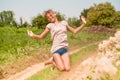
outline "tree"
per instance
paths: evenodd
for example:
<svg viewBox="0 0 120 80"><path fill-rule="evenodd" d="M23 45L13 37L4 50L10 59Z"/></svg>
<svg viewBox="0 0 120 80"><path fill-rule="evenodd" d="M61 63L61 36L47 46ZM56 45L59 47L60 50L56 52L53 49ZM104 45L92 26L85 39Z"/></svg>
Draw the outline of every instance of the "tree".
<svg viewBox="0 0 120 80"><path fill-rule="evenodd" d="M3 27L4 26L3 21L3 17L1 12L0 15L0 27Z"/></svg>
<svg viewBox="0 0 120 80"><path fill-rule="evenodd" d="M120 28L120 11L116 11L116 13L114 15L114 22L113 27L118 28Z"/></svg>
<svg viewBox="0 0 120 80"><path fill-rule="evenodd" d="M84 9L81 13L80 17L83 16L87 18L87 14L89 10L90 9Z"/></svg>
<svg viewBox="0 0 120 80"><path fill-rule="evenodd" d="M115 11L114 7L110 4L112 3L106 2L105 3L97 4L99 5L94 4L94 6L90 8L88 12L87 17L91 23L92 24L97 25L101 25L109 27L111 27L114 21L114 17Z"/></svg>
<svg viewBox="0 0 120 80"><path fill-rule="evenodd" d="M117 24L119 23L120 25L120 11L118 11L116 12L114 18L115 16L114 23Z"/></svg>
<svg viewBox="0 0 120 80"><path fill-rule="evenodd" d="M48 23L47 19L45 18L40 14L38 16L33 18L32 22L32 26L35 27L41 28L45 28L45 25L49 24Z"/></svg>
<svg viewBox="0 0 120 80"><path fill-rule="evenodd" d="M27 18L23 17L25 18L20 17L20 24L17 26L20 28L31 26L30 25L27 21Z"/></svg>
<svg viewBox="0 0 120 80"><path fill-rule="evenodd" d="M32 26L35 27L41 28L45 28L45 27L49 22L48 21L43 15L39 14L39 15L33 18L31 24L32 22ZM65 19L63 14L58 13L60 12L55 12L58 19L60 21Z"/></svg>
<svg viewBox="0 0 120 80"><path fill-rule="evenodd" d="M20 25L24 24L23 23L22 17L20 17Z"/></svg>
<svg viewBox="0 0 120 80"><path fill-rule="evenodd" d="M2 11L4 12L0 12L0 25L5 26L5 25L9 25L14 26L13 24L16 22L14 18L14 13L11 11ZM1 23L2 23L2 24L1 25Z"/></svg>
<svg viewBox="0 0 120 80"><path fill-rule="evenodd" d="M80 24L80 20L78 18L74 17L72 18L68 18L68 24L69 24L74 27L78 27Z"/></svg>
<svg viewBox="0 0 120 80"><path fill-rule="evenodd" d="M57 18L59 21L65 20L65 16L64 15L59 13L60 12L56 12Z"/></svg>

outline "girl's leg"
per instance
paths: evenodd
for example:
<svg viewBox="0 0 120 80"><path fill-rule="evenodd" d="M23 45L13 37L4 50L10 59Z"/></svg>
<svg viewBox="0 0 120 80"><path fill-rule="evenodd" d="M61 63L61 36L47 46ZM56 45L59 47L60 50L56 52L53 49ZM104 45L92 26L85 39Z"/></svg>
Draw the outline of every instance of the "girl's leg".
<svg viewBox="0 0 120 80"><path fill-rule="evenodd" d="M56 68L56 65L54 61L53 61L52 65L53 64L51 68L51 72L52 71Z"/></svg>
<svg viewBox="0 0 120 80"><path fill-rule="evenodd" d="M54 63L53 62L53 57L52 56L51 58L43 63L46 65Z"/></svg>
<svg viewBox="0 0 120 80"><path fill-rule="evenodd" d="M61 57L61 55L56 53L57 54L53 54L53 58L55 63L55 67L56 66L58 70L63 71L65 70L65 65L64 67L63 61Z"/></svg>
<svg viewBox="0 0 120 80"><path fill-rule="evenodd" d="M52 56L51 58L45 61L44 64L45 65L53 64L51 68L51 71L53 71L56 66L55 62L54 61Z"/></svg>
<svg viewBox="0 0 120 80"><path fill-rule="evenodd" d="M66 54L62 54L61 56L65 69L65 71L70 71L70 57L68 53Z"/></svg>

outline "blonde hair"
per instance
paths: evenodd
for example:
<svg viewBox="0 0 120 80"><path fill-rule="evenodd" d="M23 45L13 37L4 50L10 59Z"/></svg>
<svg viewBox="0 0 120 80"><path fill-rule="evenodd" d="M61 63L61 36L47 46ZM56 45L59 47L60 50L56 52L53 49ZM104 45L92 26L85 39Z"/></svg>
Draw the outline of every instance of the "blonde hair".
<svg viewBox="0 0 120 80"><path fill-rule="evenodd" d="M48 10L44 12L44 17L47 18L47 14L52 13L50 12L54 13L55 12L51 9Z"/></svg>

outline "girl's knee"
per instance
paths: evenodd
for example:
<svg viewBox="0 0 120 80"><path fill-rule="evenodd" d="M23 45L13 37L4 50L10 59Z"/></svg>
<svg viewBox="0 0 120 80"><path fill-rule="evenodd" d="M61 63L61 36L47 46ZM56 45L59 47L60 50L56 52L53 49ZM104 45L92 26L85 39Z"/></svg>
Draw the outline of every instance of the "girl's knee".
<svg viewBox="0 0 120 80"><path fill-rule="evenodd" d="M66 67L62 66L57 69L62 72L64 71L68 71L66 72L70 71L70 67Z"/></svg>
<svg viewBox="0 0 120 80"><path fill-rule="evenodd" d="M66 69L62 66L61 66L57 69L62 72L63 71Z"/></svg>
<svg viewBox="0 0 120 80"><path fill-rule="evenodd" d="M66 70L64 71L70 71L70 67L68 67L64 69Z"/></svg>
<svg viewBox="0 0 120 80"><path fill-rule="evenodd" d="M65 70L65 68L58 68L60 72L61 70L61 72Z"/></svg>
<svg viewBox="0 0 120 80"><path fill-rule="evenodd" d="M59 71L64 72L62 71L66 71L69 72L70 70L70 68L59 68Z"/></svg>

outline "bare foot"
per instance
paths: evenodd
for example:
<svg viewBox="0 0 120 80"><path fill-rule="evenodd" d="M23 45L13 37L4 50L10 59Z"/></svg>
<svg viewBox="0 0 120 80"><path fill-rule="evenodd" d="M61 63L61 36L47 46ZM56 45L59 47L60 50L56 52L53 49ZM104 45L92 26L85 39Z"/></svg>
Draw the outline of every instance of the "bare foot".
<svg viewBox="0 0 120 80"><path fill-rule="evenodd" d="M55 65L52 65L51 70L52 72L55 68Z"/></svg>
<svg viewBox="0 0 120 80"><path fill-rule="evenodd" d="M44 62L45 65L52 64L53 64L53 57L50 58L50 59Z"/></svg>
<svg viewBox="0 0 120 80"><path fill-rule="evenodd" d="M86 21L84 16L81 16L81 19L84 24L86 24Z"/></svg>
<svg viewBox="0 0 120 80"><path fill-rule="evenodd" d="M50 59L44 62L44 65L53 64L51 68L51 72L52 71L54 70L56 65L53 59L53 57L50 58Z"/></svg>

